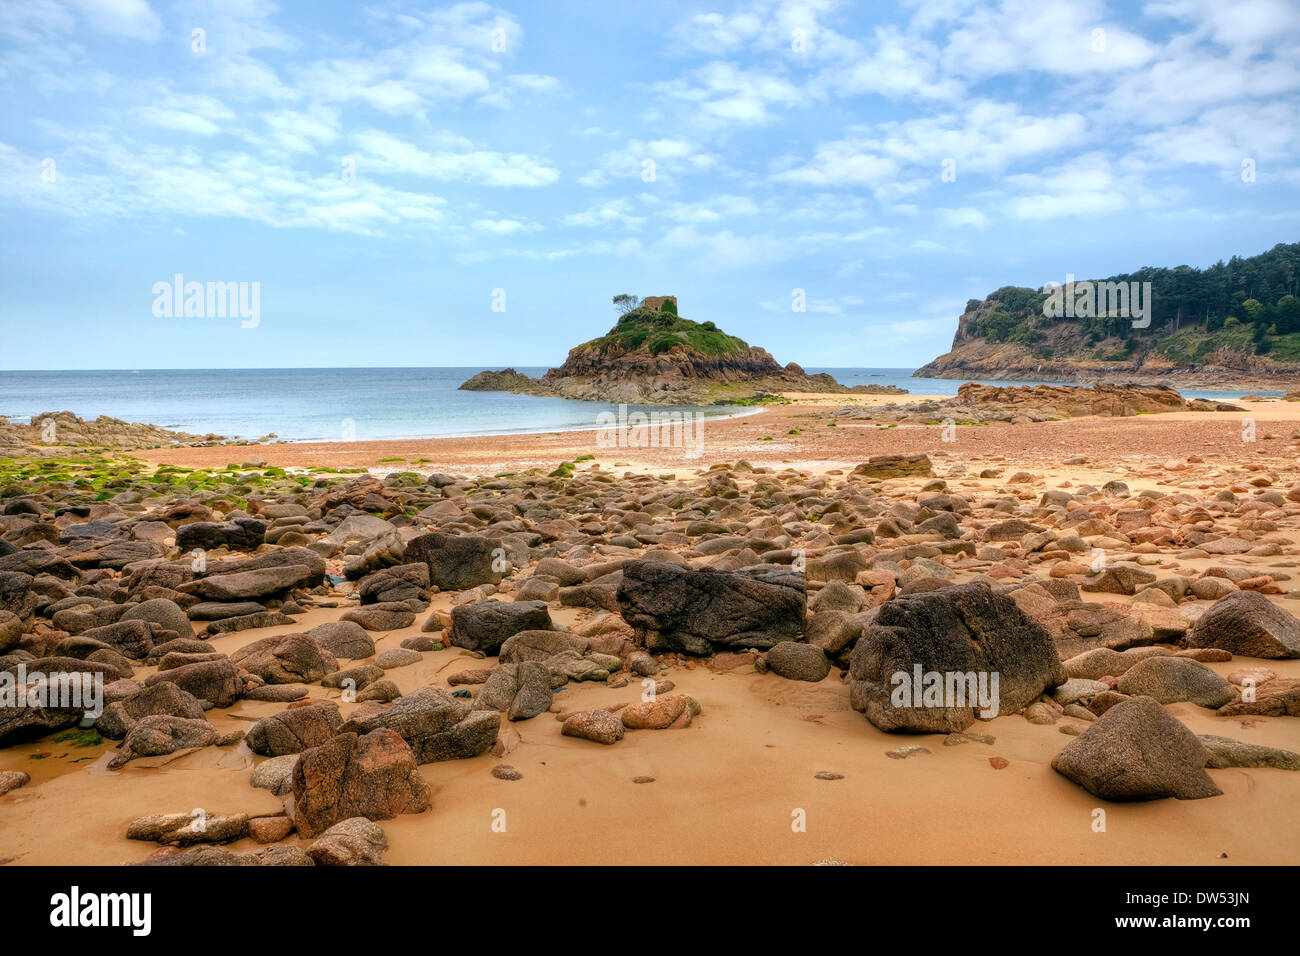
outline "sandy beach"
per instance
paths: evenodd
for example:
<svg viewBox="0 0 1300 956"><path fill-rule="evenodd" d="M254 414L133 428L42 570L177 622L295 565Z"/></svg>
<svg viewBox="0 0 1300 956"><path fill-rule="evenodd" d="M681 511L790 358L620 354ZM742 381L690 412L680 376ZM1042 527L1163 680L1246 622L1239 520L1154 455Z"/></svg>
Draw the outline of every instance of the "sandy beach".
<svg viewBox="0 0 1300 956"><path fill-rule="evenodd" d="M641 699L640 682L568 681L547 711L529 720L505 721L489 754L419 765L433 808L382 820L391 864L808 864L829 860L858 864L1288 864L1300 858L1300 822L1291 810L1300 794L1300 773L1268 768L1211 769L1209 775L1222 794L1210 800L1102 801L1051 768L1053 759L1088 723L1068 716L1040 724L1009 712L971 728L993 740L949 741L944 733L885 734L851 707L846 665L815 681L786 679L759 665L752 653L719 652L716 656L662 655L657 679L699 702L701 713L681 731L630 730L613 748L560 734L565 716L598 709L615 713ZM792 395L793 402L749 417L706 423L704 455L688 462L677 449L598 449L593 432L418 441L182 448L133 453L151 466L222 467L234 458L293 469L316 466L479 476L552 468L587 454L575 476L668 475L695 483L721 463L742 490L789 467L803 481L845 483L852 468L876 455L928 455L940 485L974 503L1001 497L1030 506L1044 494L1123 480L1131 489L1206 499L1226 490L1243 497L1300 483L1300 414L1290 402L1245 403L1246 413L1188 413L960 427L947 443L936 426L827 426L843 401ZM60 741L56 735L0 749L0 770L27 773L32 781L0 798L0 862L19 865L62 863L113 865L144 860L151 846L125 836L131 821L157 812L280 815L283 800L248 783L259 758L244 746L187 748L108 769L117 742ZM1272 508L1273 530L1245 536L1275 545L1269 554L1198 555L1168 540L1099 542L1113 560L1191 579L1222 566L1273 577L1270 602L1292 614L1300 612L1300 591L1290 590L1300 548L1300 505ZM1183 700L1165 709L1191 731L1284 750L1300 749L1296 717L1225 716ZM354 608L355 583L340 578L311 597L290 623L207 637L212 654L228 655L255 641L308 631ZM453 692L452 673L497 667L499 659L450 645L385 673L403 696L430 685ZM1003 562L954 560L949 585L996 576L1007 582L1041 580L1054 563L1011 546ZM452 612L458 591L435 591L410 625L372 631L376 655L423 637L422 621ZM242 699L206 713L217 733L241 732L284 709L281 703ZM1261 662L1283 682L1300 680L1300 661L1233 658L1203 665L1222 677ZM607 611L551 600L548 612L556 630L579 631ZM913 501L935 478L899 476L874 484L883 501ZM1134 596L1083 590L1081 600L1138 615ZM332 699L345 721L360 705L316 683L301 704ZM531 573L525 566L504 581L495 597L508 600ZM864 553L878 555L928 536L912 533L891 544L879 538ZM1176 606L1191 622L1215 602L1187 597ZM247 836L225 844L234 853L255 851L261 844ZM899 760L890 750L920 744L928 753ZM131 680L144 684L158 668L137 663ZM1256 422L1257 441L1242 442L1243 417ZM307 848L313 841L293 833L280 844ZM505 763L520 779L499 779L491 771ZM1093 828L1098 807L1105 810L1105 832ZM729 471L742 458L760 471Z"/></svg>

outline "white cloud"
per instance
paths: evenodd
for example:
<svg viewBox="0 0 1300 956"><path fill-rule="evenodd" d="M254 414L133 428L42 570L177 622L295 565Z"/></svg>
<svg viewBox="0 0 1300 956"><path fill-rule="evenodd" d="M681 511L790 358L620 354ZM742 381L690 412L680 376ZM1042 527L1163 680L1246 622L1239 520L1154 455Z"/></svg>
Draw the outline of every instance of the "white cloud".
<svg viewBox="0 0 1300 956"><path fill-rule="evenodd" d="M158 40L162 33L162 22L145 0L71 0L72 5L96 28L110 34L151 42Z"/></svg>

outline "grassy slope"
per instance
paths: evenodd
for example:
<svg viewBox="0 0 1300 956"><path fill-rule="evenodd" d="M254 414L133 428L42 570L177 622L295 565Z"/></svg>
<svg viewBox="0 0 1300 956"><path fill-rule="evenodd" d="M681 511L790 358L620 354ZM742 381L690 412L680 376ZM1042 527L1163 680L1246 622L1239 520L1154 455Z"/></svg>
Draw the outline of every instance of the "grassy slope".
<svg viewBox="0 0 1300 956"><path fill-rule="evenodd" d="M706 323L702 324L667 313L640 308L623 315L616 326L605 335L582 344L579 349L596 351L603 355L611 351L628 352L644 348L654 355L661 354L676 346L683 345L704 356L740 355L748 351L749 345L739 338L727 334Z"/></svg>

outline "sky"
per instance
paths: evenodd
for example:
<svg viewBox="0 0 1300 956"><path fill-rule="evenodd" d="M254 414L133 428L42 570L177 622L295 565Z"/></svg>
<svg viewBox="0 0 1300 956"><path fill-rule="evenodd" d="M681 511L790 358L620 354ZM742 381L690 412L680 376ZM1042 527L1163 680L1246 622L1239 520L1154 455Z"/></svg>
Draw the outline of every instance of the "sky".
<svg viewBox="0 0 1300 956"><path fill-rule="evenodd" d="M1006 284L1026 286L1254 254L1300 237L1300 0L1151 0L902 0L898 3L779 0L628 3L579 0L446 4L317 0L0 0L0 216L0 369L559 365L571 346L604 333L616 321L613 294L677 295L680 315L717 326L806 367L915 367L946 351L965 303ZM206 302L207 284L240 283L248 309L232 317ZM177 275L201 288L191 314L170 309Z"/></svg>

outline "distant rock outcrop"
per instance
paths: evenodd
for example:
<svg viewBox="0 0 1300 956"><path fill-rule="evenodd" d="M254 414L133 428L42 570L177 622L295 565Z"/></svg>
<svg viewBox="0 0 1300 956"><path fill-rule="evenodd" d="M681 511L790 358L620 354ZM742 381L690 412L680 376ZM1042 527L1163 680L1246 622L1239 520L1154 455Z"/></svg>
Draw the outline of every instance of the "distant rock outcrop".
<svg viewBox="0 0 1300 956"><path fill-rule="evenodd" d="M891 386L843 386L827 373L809 374L793 362L781 367L767 351L721 331L711 322L699 323L681 318L671 311L658 311L642 306L623 315L608 334L573 348L564 364L535 380L512 369L480 372L459 387L466 390L499 391L582 400L633 404L680 405L752 404L775 399L780 392L906 394L906 390Z"/></svg>
<svg viewBox="0 0 1300 956"><path fill-rule="evenodd" d="M894 403L867 408L847 407L836 412L837 417L892 423L927 424L962 423L1021 423L1047 421L1083 416L1120 417L1179 411L1244 411L1240 405L1201 399L1184 399L1177 391L1162 385L1149 386L1097 384L1089 387L1040 385L999 387L974 383L960 385L955 399Z"/></svg>
<svg viewBox="0 0 1300 956"><path fill-rule="evenodd" d="M0 415L0 447L5 454L40 455L42 447L67 446L131 449L166 447L177 445L198 445L225 441L224 436L209 434L203 436L165 429L154 425L128 422L106 416L86 421L67 410L32 416L29 424L17 424Z"/></svg>

